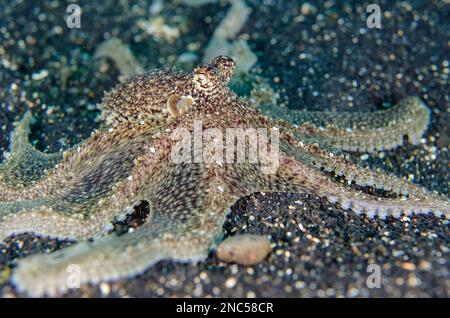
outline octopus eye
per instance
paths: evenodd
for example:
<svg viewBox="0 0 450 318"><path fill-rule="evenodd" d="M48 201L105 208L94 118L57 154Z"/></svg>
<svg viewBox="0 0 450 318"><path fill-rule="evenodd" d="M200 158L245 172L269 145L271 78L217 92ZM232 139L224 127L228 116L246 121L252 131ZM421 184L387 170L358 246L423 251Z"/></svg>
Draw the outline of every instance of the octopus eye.
<svg viewBox="0 0 450 318"><path fill-rule="evenodd" d="M167 102L167 107L172 117L178 117L187 112L192 104L193 104L193 100L191 96L185 96L174 95L170 96Z"/></svg>
<svg viewBox="0 0 450 318"><path fill-rule="evenodd" d="M205 90L208 91L214 89L217 85L218 81L218 77L217 70L213 69L211 66L207 65L206 66L198 67L194 70L193 76L194 82L195 83L197 88L201 90Z"/></svg>

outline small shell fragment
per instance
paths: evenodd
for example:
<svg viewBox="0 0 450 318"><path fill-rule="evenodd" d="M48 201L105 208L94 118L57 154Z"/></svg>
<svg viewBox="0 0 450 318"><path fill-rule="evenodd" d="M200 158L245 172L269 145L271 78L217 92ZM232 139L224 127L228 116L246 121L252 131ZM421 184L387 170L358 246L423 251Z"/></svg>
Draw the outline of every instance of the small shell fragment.
<svg viewBox="0 0 450 318"><path fill-rule="evenodd" d="M253 265L263 261L272 250L270 241L266 236L250 234L242 234L229 237L220 243L217 249L217 257L223 261L236 263L242 265Z"/></svg>
<svg viewBox="0 0 450 318"><path fill-rule="evenodd" d="M193 101L192 97L188 96L183 96L173 95L168 99L167 104L168 108L171 115L176 118L185 113L190 107L193 103Z"/></svg>

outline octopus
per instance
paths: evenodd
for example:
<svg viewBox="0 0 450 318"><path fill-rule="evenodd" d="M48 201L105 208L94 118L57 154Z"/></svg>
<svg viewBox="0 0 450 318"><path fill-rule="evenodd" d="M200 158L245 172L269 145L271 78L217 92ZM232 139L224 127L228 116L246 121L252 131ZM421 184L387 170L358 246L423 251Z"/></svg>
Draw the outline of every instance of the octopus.
<svg viewBox="0 0 450 318"><path fill-rule="evenodd" d="M239 199L257 192L310 193L323 197L343 210L350 210L370 218L432 213L447 219L450 215L448 195L432 191L382 170L363 167L345 151L372 151L400 146L405 135L411 143L418 143L429 122L430 111L417 97L407 97L391 108L373 113L344 113L294 112L287 119L296 121L295 126L283 120L270 118L252 105L250 100L238 96L228 87L236 63L228 56L218 56L208 63L197 67L191 72L157 70L130 78L105 95L100 106L104 125L92 133L91 137L69 149L55 153L43 153L34 148L28 140L32 115L28 111L11 133L10 150L0 167L0 240L25 232L44 237L76 240L76 244L53 252L34 255L19 259L10 279L17 290L36 297L61 295L71 288L68 279L73 266L79 271L79 284L97 283L137 275L163 259L185 262L201 262L219 244L223 236L222 227L231 206ZM236 160L220 160L222 152L233 151L235 144L222 142L229 128L252 132L264 130L274 132L263 146L263 160ZM132 231L119 235L112 231L112 223L127 216L144 203L148 205L149 212L144 223ZM206 154L198 160L191 160L189 154L199 150L198 144L189 141L199 133L208 147L200 147ZM266 170L268 162L277 162L276 169Z"/></svg>

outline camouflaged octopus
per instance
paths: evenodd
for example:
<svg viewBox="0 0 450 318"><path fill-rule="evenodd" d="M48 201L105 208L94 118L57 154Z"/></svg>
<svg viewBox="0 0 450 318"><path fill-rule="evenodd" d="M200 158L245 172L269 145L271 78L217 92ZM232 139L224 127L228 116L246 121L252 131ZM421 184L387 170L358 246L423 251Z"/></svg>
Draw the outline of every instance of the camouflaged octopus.
<svg viewBox="0 0 450 318"><path fill-rule="evenodd" d="M155 71L131 78L106 95L101 105L104 127L94 132L89 139L64 152L44 155L28 143L29 122L33 119L28 112L11 134L11 148L0 168L0 240L17 233L29 232L42 236L79 240L77 244L49 254L34 255L20 260L11 278L16 287L32 296L57 295L68 290L67 279L69 265L76 264L81 271L81 283L95 283L138 274L162 259L193 262L203 260L222 238L222 226L230 206L240 198L256 192L306 192L325 197L331 202L368 217L420 213L450 216L448 196L431 192L406 180L381 171L364 168L341 154L341 150L361 150L388 149L401 145L403 135L416 144L429 123L429 110L418 98L407 98L391 109L369 114L323 113L297 113L297 126L270 119L227 88L234 70L234 60L221 55L208 64L195 68L194 72ZM171 156L177 145L172 135L178 128L191 133L197 120L202 122L202 129L214 128L223 131L228 128L263 128L279 130L278 169L272 173L262 173L260 162L188 162L174 163ZM145 223L133 231L119 236L111 232L111 222L127 214L143 201L149 202L150 212ZM351 187L349 183L390 192L390 197L379 197ZM338 182L329 171L346 179L347 183Z"/></svg>

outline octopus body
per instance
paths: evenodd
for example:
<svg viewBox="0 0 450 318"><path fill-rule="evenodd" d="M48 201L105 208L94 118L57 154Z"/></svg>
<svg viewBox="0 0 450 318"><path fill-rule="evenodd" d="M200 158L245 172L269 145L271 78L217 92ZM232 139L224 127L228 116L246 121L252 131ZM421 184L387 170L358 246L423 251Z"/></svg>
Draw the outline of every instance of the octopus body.
<svg viewBox="0 0 450 318"><path fill-rule="evenodd" d="M68 291L68 267L76 265L79 270L81 283L94 283L136 275L162 259L170 259L187 262L201 261L222 237L222 226L231 205L240 198L256 192L304 192L316 194L355 212L370 217L399 216L403 214L431 213L449 218L450 208L447 196L435 193L396 176L382 171L362 167L342 154L342 150L359 150L390 149L401 144L404 135L415 144L429 123L429 110L419 99L411 97L405 99L392 109L369 115L299 113L295 125L269 118L233 93L227 86L233 74L234 60L225 56L219 56L207 64L197 67L190 73L167 71L155 71L131 78L106 95L101 105L104 127L94 132L89 139L64 152L44 155L28 143L29 126L32 116L28 112L11 134L11 149L5 160L0 166L0 241L16 233L31 232L37 235L78 240L77 244L49 254L36 255L19 260L11 278L17 289L33 296L54 296ZM270 172L264 171L264 162L221 160L216 155L235 145L223 142L228 128L244 131L277 131L277 137L266 144L266 159L276 160L277 168ZM150 212L146 222L132 232L119 236L110 233L113 221L126 215L144 201L148 203ZM189 138L203 132L204 143L220 141L204 151L219 160L191 160L190 155L199 149ZM364 187L389 191L389 197L381 197L350 187L351 183ZM329 172L345 178L348 184L338 182ZM181 160L174 160L181 151L188 155ZM379 140L380 134L390 136Z"/></svg>

